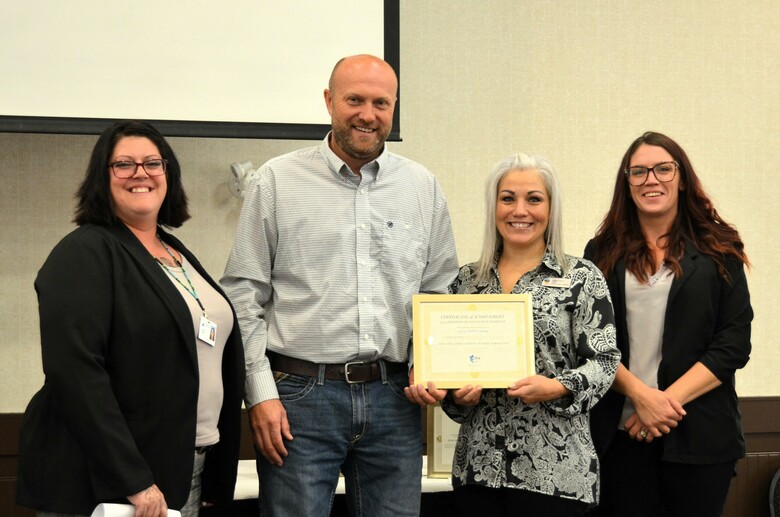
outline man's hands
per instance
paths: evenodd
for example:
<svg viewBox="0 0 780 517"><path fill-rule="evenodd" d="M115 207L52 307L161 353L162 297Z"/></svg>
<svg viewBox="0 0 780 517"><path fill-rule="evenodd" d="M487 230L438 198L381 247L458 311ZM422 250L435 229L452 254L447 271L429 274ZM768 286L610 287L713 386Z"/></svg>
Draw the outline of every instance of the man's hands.
<svg viewBox="0 0 780 517"><path fill-rule="evenodd" d="M255 446L269 463L279 466L283 465L283 459L288 453L283 440L293 440L285 410L280 400L276 399L271 399L252 406L249 410L249 420Z"/></svg>

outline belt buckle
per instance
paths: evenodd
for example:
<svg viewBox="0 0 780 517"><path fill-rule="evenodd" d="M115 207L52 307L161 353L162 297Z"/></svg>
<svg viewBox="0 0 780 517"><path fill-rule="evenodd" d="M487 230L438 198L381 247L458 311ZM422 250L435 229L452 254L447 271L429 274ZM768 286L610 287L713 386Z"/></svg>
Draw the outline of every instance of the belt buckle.
<svg viewBox="0 0 780 517"><path fill-rule="evenodd" d="M348 362L344 364L344 377L346 382L350 384L355 384L365 382L360 380L354 380L354 381L350 379L350 367L354 365L363 365L368 363L361 361L351 361L353 362Z"/></svg>

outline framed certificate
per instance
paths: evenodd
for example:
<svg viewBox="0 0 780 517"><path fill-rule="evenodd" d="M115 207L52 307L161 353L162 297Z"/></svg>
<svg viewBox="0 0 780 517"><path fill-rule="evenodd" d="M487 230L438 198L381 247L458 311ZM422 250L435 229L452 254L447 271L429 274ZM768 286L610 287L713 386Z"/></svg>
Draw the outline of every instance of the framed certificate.
<svg viewBox="0 0 780 517"><path fill-rule="evenodd" d="M451 478L452 464L460 425L449 418L438 404L427 407L427 477L432 478Z"/></svg>
<svg viewBox="0 0 780 517"><path fill-rule="evenodd" d="M504 294L484 295L414 295L413 301L414 368L415 382L425 385L430 381L434 382L437 388L458 388L468 385L480 385L484 388L505 388L522 378L535 374L532 309L530 294Z"/></svg>

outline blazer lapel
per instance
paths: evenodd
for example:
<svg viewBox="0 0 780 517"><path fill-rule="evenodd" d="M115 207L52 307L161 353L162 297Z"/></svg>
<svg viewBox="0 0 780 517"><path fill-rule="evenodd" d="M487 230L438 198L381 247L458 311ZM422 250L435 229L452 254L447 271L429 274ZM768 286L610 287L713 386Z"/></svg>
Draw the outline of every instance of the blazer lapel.
<svg viewBox="0 0 780 517"><path fill-rule="evenodd" d="M110 229L129 253L148 280L154 291L163 301L171 314L181 335L183 343L190 344L194 341L192 316L188 306L177 289L159 265L140 242L124 224L119 223ZM198 364L197 353L195 347L187 345L187 352L197 372Z"/></svg>
<svg viewBox="0 0 780 517"><path fill-rule="evenodd" d="M699 252L691 242L686 240L686 246L685 253L680 263L682 270L682 274L680 277L673 280L669 295L667 302L667 310L671 307L674 299L682 286L690 277L697 267L695 260L699 253Z"/></svg>
<svg viewBox="0 0 780 517"><path fill-rule="evenodd" d="M624 259L622 258L617 262L613 273L610 280L616 286L610 291L615 293L618 298L612 300L615 314L615 320L619 330L618 336L622 335L626 336L626 343L617 343L622 354L621 360L626 367L629 363L630 352L628 342L628 330L626 318L626 305L624 301L626 297L625 288L626 265Z"/></svg>

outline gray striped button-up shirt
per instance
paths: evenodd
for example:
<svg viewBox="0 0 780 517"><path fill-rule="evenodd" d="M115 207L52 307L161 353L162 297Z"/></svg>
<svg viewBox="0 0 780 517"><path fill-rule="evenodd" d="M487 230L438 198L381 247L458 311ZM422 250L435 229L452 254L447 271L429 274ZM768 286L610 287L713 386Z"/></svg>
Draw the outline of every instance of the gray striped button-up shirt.
<svg viewBox="0 0 780 517"><path fill-rule="evenodd" d="M412 295L418 293L445 293L458 270L455 246L446 200L437 179L421 165L385 150L377 159L365 165L357 176L329 148L327 135L320 146L306 148L272 159L261 167L246 192L234 243L221 283L236 309L244 343L247 369L246 400L248 407L278 396L266 351L320 363L342 363L347 361L383 359L402 363L411 359Z"/></svg>

